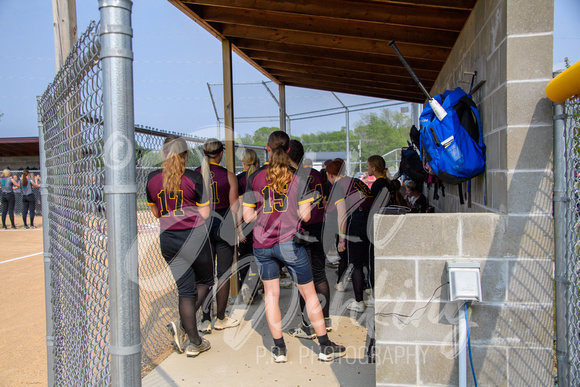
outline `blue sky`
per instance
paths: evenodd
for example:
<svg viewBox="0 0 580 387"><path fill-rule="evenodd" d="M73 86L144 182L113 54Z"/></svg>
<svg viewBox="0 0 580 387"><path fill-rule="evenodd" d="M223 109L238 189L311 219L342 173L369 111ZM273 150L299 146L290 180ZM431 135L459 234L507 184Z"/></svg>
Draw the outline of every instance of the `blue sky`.
<svg viewBox="0 0 580 387"><path fill-rule="evenodd" d="M207 85L222 83L221 48L219 41L200 27L167 1L161 0L139 0L133 2L135 123L161 129L204 136L216 136L217 121ZM18 137L37 136L36 96L42 94L55 75L54 48L51 0L0 0L0 112L5 114L0 120L0 137ZM263 84L248 84L269 81L252 67L234 55L234 83L244 83L234 88L236 117L277 116L277 106ZM564 57L568 56L573 64L580 59L580 31L577 26L580 13L580 0L555 0L554 69L564 68ZM327 92L288 87L287 92L287 111L290 115L309 111L340 107L339 103L333 95ZM293 134L338 129L345 124L345 115L304 120L292 120L290 129ZM86 29L91 20L99 20L98 0L78 0L76 4L79 35ZM279 126L277 119L266 120L249 119L247 124L237 120L236 132L249 133L261 126ZM346 105L351 105L378 101L377 99L338 94ZM221 86L212 86L219 114L223 116L221 105ZM359 118L359 113L352 113L350 119L352 129ZM277 96L277 86L270 82L271 91Z"/></svg>

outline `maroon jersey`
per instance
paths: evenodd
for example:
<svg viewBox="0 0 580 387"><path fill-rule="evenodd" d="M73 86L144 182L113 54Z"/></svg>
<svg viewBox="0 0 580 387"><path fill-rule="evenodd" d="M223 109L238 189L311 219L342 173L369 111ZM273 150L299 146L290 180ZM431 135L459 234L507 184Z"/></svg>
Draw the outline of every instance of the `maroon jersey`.
<svg viewBox="0 0 580 387"><path fill-rule="evenodd" d="M311 219L303 224L308 225L324 222L325 205L327 198L327 194L325 195L323 178L320 172L312 168L301 167L297 172L298 176L301 178L305 178L307 183L307 194L313 197L313 203L311 207Z"/></svg>
<svg viewBox="0 0 580 387"><path fill-rule="evenodd" d="M205 197L203 187L203 180L200 173L186 169L184 174L182 175L180 189L178 192L166 192L163 188L163 178L162 169L150 172L146 187L147 200L149 205L156 205L161 215L160 220L160 230L182 230L194 228L204 224L205 221L198 212L197 207L205 206L209 204L209 200Z"/></svg>
<svg viewBox="0 0 580 387"><path fill-rule="evenodd" d="M345 201L346 209L346 213L349 217L356 209L365 212L369 212L372 206L374 198L371 195L370 189L368 187L365 183L358 179L345 176L341 178L333 184L332 190L330 194L330 198L328 202L329 211L335 210L337 203L341 201Z"/></svg>
<svg viewBox="0 0 580 387"><path fill-rule="evenodd" d="M228 176L227 169L218 164L210 162L210 202L214 210L228 209L230 206L229 196L230 186ZM195 170L201 174L201 167L199 167Z"/></svg>
<svg viewBox="0 0 580 387"><path fill-rule="evenodd" d="M247 183L247 189L244 195L243 206L255 208L257 212L257 219L253 231L254 248L271 248L277 244L292 240L300 228L299 205L313 200L312 196L299 194L308 190L304 188L304 180L295 175L288 185L287 191L284 195L277 192L269 185L270 181L266 180L267 165L264 165L249 177Z"/></svg>

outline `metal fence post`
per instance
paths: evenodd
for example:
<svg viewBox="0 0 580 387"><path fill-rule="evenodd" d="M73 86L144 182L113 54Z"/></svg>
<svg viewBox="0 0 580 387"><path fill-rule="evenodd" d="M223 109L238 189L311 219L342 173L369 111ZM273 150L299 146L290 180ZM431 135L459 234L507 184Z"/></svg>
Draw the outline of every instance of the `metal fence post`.
<svg viewBox="0 0 580 387"><path fill-rule="evenodd" d="M111 382L113 386L141 386L141 351L139 309L139 297L137 259L137 248L131 248L137 237L135 150L133 95L131 7L133 3L129 0L99 0L101 22L100 31L101 46L100 57L103 77L104 133L105 192L109 262L110 342L111 366Z"/></svg>
<svg viewBox="0 0 580 387"><path fill-rule="evenodd" d="M554 128L553 141L554 167L554 190L553 195L554 217L555 287L556 329L557 338L556 349L558 376L558 386L569 387L569 367L567 333L567 277L566 272L567 268L566 239L566 211L568 199L566 193L566 147L564 135L565 127L565 111L564 104L554 102Z"/></svg>
<svg viewBox="0 0 580 387"><path fill-rule="evenodd" d="M41 175L43 179L41 182L41 188L43 240L43 256L44 268L45 290L46 335L47 357L47 378L48 386L54 386L54 347L53 324L52 297L51 276L52 278L51 267L51 256L50 247L48 195L46 159L46 155L44 145L44 129L40 106L40 101L41 97L37 97L37 103L39 138L39 148Z"/></svg>

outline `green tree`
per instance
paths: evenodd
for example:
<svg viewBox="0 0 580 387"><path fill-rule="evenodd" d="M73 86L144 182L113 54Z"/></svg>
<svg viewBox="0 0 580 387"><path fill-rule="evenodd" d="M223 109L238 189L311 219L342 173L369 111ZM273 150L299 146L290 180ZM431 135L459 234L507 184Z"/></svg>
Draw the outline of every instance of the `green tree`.
<svg viewBox="0 0 580 387"><path fill-rule="evenodd" d="M253 145L266 146L270 134L275 131L279 130L279 128L275 127L261 127L254 132L253 137Z"/></svg>
<svg viewBox="0 0 580 387"><path fill-rule="evenodd" d="M360 121L356 122L355 135L350 137L357 143L354 145L358 147L358 141L360 138L362 145L362 160L366 160L370 156L375 154L382 155L394 149L406 146L409 138L409 130L411 126L411 117L407 114L394 111L387 109L382 109L379 114L373 112L363 115Z"/></svg>

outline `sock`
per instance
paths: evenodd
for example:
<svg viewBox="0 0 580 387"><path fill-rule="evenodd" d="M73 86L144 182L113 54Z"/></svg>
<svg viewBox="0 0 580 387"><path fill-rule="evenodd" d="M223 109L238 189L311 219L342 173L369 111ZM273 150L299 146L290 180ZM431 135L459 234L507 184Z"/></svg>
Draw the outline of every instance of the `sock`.
<svg viewBox="0 0 580 387"><path fill-rule="evenodd" d="M283 336L282 338L277 339L273 339L274 341L274 345L280 348L284 348L286 347Z"/></svg>
<svg viewBox="0 0 580 387"><path fill-rule="evenodd" d="M322 346L330 345L330 341L327 334L318 337L319 344Z"/></svg>

